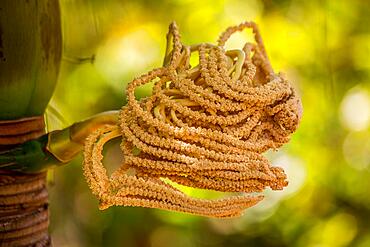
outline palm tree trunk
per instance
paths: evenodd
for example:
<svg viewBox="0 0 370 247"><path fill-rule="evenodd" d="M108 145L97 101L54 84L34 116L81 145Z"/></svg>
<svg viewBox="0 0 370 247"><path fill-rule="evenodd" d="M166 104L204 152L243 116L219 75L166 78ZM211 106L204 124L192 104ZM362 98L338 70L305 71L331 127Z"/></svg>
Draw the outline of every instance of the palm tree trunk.
<svg viewBox="0 0 370 247"><path fill-rule="evenodd" d="M45 130L43 114L48 103L53 93L57 80L61 58L62 42L59 0L0 0L0 154L7 150L17 148L17 145L45 134ZM0 246L50 246L51 242L48 232L49 217L48 208L48 194L46 186L46 172L31 174L5 171L0 168ZM27 163L36 162L34 157L27 157Z"/></svg>

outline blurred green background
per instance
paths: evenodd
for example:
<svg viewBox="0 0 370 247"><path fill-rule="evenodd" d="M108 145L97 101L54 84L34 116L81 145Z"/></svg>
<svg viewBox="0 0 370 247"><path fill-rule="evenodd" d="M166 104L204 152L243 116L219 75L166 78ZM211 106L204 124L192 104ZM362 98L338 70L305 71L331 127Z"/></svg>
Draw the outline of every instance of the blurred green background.
<svg viewBox="0 0 370 247"><path fill-rule="evenodd" d="M58 85L49 107L49 130L60 128L99 112L119 108L125 104L125 86L135 77L162 64L165 46L165 37L169 23L174 19L180 28L183 43L216 42L219 33L229 26L248 20L254 20L259 25L270 59L275 70L284 72L300 93L303 101L304 113L300 128L293 136L291 142L278 151L267 154L273 164L284 167L291 183L284 191L265 191L266 199L255 207L248 209L240 219L218 220L152 209L117 207L99 212L97 201L90 192L83 177L81 167L82 157L77 158L69 165L55 169L50 189L51 211L51 232L55 246L149 246L153 247L232 246L370 246L370 30L370 2L364 0L342 1L254 0L250 1L236 0L227 1L215 0L200 1L190 0L159 1L151 0L130 1L114 0L61 0L64 43L64 51L62 67ZM240 35L230 43L236 46L246 39L246 35ZM119 151L113 148L108 150L113 158ZM188 192L196 196L207 196L207 193ZM139 94L148 96L149 90L144 88ZM60 112L60 118L54 109Z"/></svg>

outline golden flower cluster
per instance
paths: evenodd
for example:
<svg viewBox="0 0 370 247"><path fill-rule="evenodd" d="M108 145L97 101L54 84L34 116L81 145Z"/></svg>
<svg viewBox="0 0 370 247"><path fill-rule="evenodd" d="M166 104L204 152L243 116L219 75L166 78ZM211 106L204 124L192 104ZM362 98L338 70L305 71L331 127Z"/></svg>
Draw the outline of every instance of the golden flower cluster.
<svg viewBox="0 0 370 247"><path fill-rule="evenodd" d="M251 22L247 22L228 28L220 37L217 45L205 43L188 46L181 43L179 32L175 23L171 23L167 39L167 50L163 67L151 71L133 80L127 87L128 104L120 111L119 126L106 126L94 133L87 139L85 149L84 173L93 192L99 199L101 210L113 205L150 207L184 212L211 217L231 217L240 215L244 209L254 205L263 199L263 195L254 195L268 187L274 190L280 190L287 185L286 176L280 167L272 167L262 153L269 149L276 149L288 141L290 136L296 129L300 120L302 111L300 100L291 85L279 74L274 73L267 57L257 26ZM121 149L124 155L123 165L109 177L102 163L102 150L105 142L117 137L122 137ZM172 183L203 189L236 193L225 198L211 200L189 197ZM247 28L252 28L256 42L247 42L242 49L226 50L224 45L232 34ZM152 96L139 100L135 99L135 89L147 83L153 83ZM191 66L191 56L199 56L199 63L195 66Z"/></svg>

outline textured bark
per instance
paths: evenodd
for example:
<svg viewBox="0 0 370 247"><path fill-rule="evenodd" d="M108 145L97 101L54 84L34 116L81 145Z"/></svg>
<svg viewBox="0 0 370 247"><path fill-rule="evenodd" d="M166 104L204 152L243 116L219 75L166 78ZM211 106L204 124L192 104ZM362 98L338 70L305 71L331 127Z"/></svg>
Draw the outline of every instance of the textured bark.
<svg viewBox="0 0 370 247"><path fill-rule="evenodd" d="M48 208L48 194L46 186L46 173L32 174L25 174L10 172L0 172L0 246L52 246L48 232L49 217Z"/></svg>
<svg viewBox="0 0 370 247"><path fill-rule="evenodd" d="M45 126L44 120L43 116L38 116L36 117L27 118L17 119L19 120L0 121L0 145L8 145L19 144L24 142L28 140L35 139L44 134Z"/></svg>
<svg viewBox="0 0 370 247"><path fill-rule="evenodd" d="M52 246L48 232L49 219L48 208L48 194L46 186L46 172L35 174L26 174L17 172L0 170L0 246ZM9 146L4 144L11 139L13 144L21 143L31 139L36 138L45 133L45 130L42 117L36 117L32 118L9 121L0 121L0 145L0 150L6 150Z"/></svg>
<svg viewBox="0 0 370 247"><path fill-rule="evenodd" d="M48 210L48 194L46 186L46 172L35 174L27 174L16 172L0 170L0 246L52 246L48 232L49 217ZM0 121L0 151L5 150L11 146L3 144L18 144L38 137L45 133L45 129L43 117L26 118L9 121Z"/></svg>

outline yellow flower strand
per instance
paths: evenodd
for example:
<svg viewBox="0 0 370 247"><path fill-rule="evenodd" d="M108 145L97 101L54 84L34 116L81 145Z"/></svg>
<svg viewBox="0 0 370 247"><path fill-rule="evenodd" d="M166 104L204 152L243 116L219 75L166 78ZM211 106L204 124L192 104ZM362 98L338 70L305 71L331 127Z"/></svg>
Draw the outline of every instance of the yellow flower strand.
<svg viewBox="0 0 370 247"><path fill-rule="evenodd" d="M133 80L127 87L128 104L121 109L119 126L108 125L89 136L85 144L84 174L92 191L100 200L100 208L104 209L114 205L150 207L183 212L212 217L232 217L239 216L243 210L256 204L263 199L263 195L254 195L268 187L274 190L282 190L288 183L283 169L271 166L268 160L262 155L266 150L278 148L288 141L290 136L297 128L302 114L301 102L294 89L287 80L280 75L274 73L268 59L256 23L247 22L228 28L220 37L217 45L204 43L190 46L182 44L177 26L173 22L169 28L164 66L153 70ZM116 137L122 137L121 149L124 155L123 165L109 177L102 163L102 150L105 143ZM238 193L225 198L212 200L192 198L162 179L167 179L179 184L196 188ZM255 36L255 43L246 43L241 50L225 50L224 45L232 34L251 27ZM154 81L152 96L137 101L134 94L135 88ZM199 64L192 67L190 63L190 55L195 52L199 52Z"/></svg>

